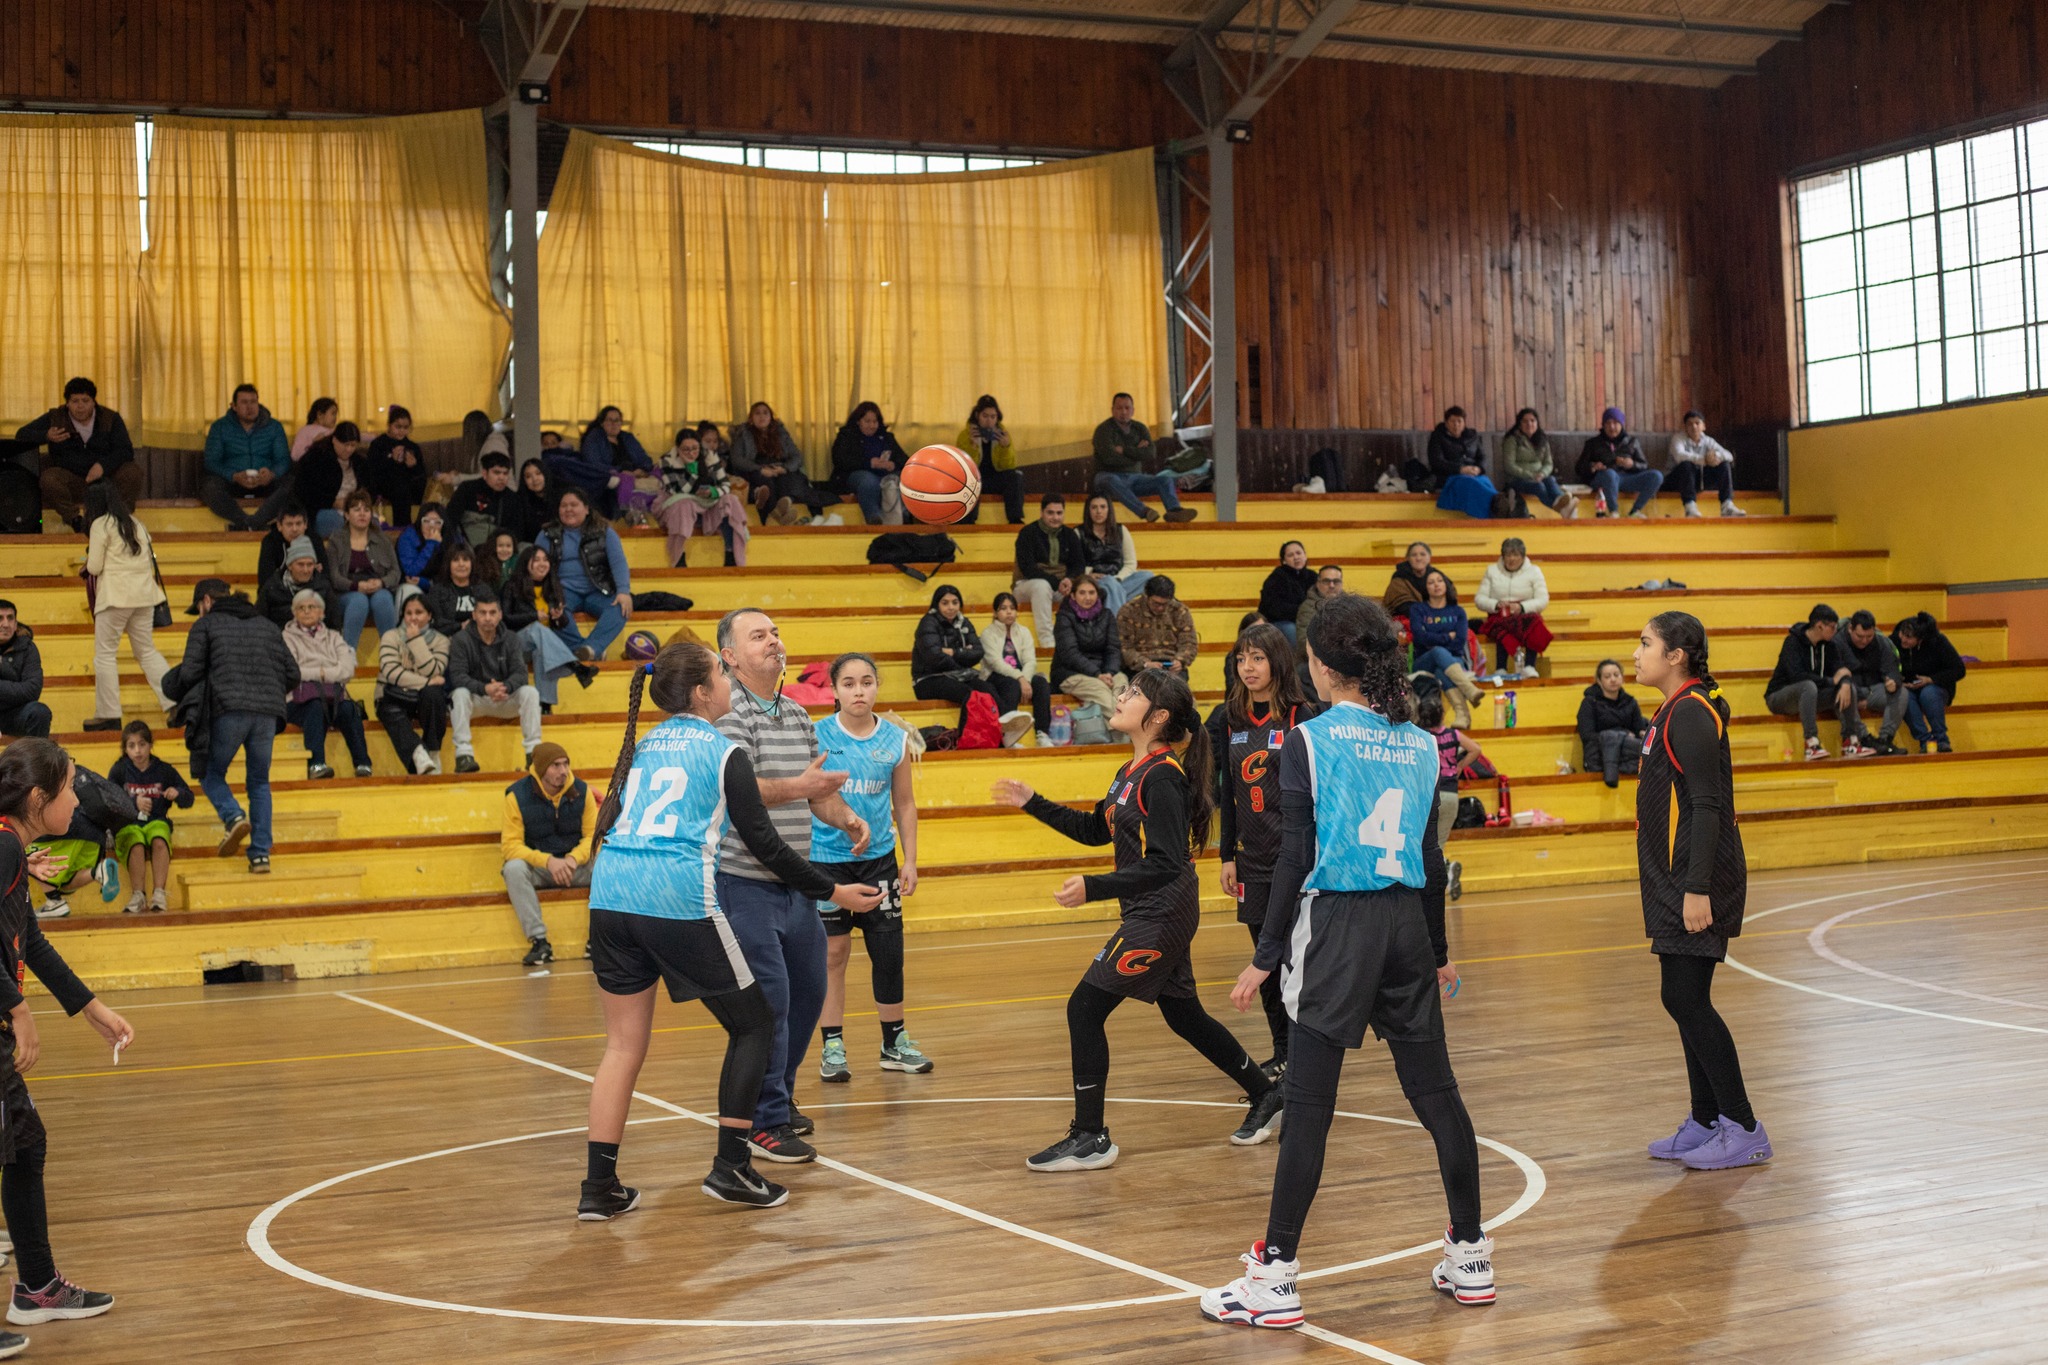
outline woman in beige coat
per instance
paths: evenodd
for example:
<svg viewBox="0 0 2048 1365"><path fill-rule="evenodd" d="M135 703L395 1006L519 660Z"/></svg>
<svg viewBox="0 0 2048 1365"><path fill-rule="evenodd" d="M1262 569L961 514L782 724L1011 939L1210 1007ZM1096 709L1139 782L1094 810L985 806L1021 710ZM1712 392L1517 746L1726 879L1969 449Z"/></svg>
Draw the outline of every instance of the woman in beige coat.
<svg viewBox="0 0 2048 1365"><path fill-rule="evenodd" d="M449 719L446 680L450 641L431 627L431 613L424 598L412 584L399 588L399 624L380 638L378 679L375 696L375 711L400 759L414 775L440 773L438 755Z"/></svg>
<svg viewBox="0 0 2048 1365"><path fill-rule="evenodd" d="M153 619L156 608L167 599L158 579L149 532L131 513L112 481L103 479L87 486L84 503L89 538L86 571L97 579L94 600L95 645L94 656L95 692L94 715L83 723L86 730L120 730L123 724L117 656L118 643L124 633L161 710L168 712L169 706L160 685L169 665L153 643Z"/></svg>

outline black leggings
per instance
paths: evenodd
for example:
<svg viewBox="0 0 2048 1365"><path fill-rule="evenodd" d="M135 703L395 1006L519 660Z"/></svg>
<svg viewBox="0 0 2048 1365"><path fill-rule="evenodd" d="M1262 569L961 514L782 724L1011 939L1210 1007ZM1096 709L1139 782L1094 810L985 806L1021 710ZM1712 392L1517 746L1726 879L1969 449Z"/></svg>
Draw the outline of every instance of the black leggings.
<svg viewBox="0 0 2048 1365"><path fill-rule="evenodd" d="M47 1148L46 1136L39 1130L31 1139L17 1147L15 1158L0 1168L0 1213L4 1213L16 1260L16 1280L32 1289L41 1289L57 1276L49 1238L44 1182L44 1167Z"/></svg>
<svg viewBox="0 0 2048 1365"><path fill-rule="evenodd" d="M1269 974L1259 989L1261 1003L1268 1025L1273 1044L1272 1057L1278 1062L1288 1061L1291 1023L1282 998L1281 973L1277 970ZM1263 928L1263 922L1246 924L1256 951ZM1264 892L1268 888L1263 884L1254 884L1258 892Z"/></svg>
<svg viewBox="0 0 2048 1365"><path fill-rule="evenodd" d="M899 1005L905 1000L904 937L900 918L892 917L893 922L885 929L871 928L859 922L864 945L870 960L873 999L877 1005Z"/></svg>
<svg viewBox="0 0 2048 1365"><path fill-rule="evenodd" d="M776 1015L760 984L756 982L739 991L705 998L703 1004L729 1035L719 1086L719 1112L721 1117L747 1119L750 1123L758 1105L774 1040Z"/></svg>
<svg viewBox="0 0 2048 1365"><path fill-rule="evenodd" d="M1746 1092L1736 1047L1729 1029L1711 1002L1711 985L1717 958L1674 954L1660 954L1662 1005L1678 1026L1684 1051L1694 1121L1709 1128L1723 1115L1749 1129L1756 1122Z"/></svg>
<svg viewBox="0 0 2048 1365"><path fill-rule="evenodd" d="M376 703L377 717L384 727L401 764L411 772L414 748L425 747L430 755L438 755L448 723L448 698L442 684L433 684L421 690L417 701L409 705L387 698Z"/></svg>
<svg viewBox="0 0 2048 1365"><path fill-rule="evenodd" d="M1277 1259L1294 1260L1298 1252L1303 1226L1320 1183L1327 1138L1334 1114L1345 1049L1321 1034L1295 1024L1287 1073L1284 1127L1273 1188L1266 1242ZM1469 1242L1481 1239L1479 1170L1476 1137L1450 1066L1445 1040L1388 1043L1398 1078L1415 1114L1435 1142L1454 1240Z"/></svg>
<svg viewBox="0 0 2048 1365"><path fill-rule="evenodd" d="M1022 687L1019 679L992 673L986 680L986 685L996 699L999 714L1007 714L1020 708ZM1051 690L1045 675L1036 675L1031 680L1034 695L1031 704L1035 728L1040 732L1049 734L1051 727Z"/></svg>
<svg viewBox="0 0 2048 1365"><path fill-rule="evenodd" d="M961 708L957 724L964 727L967 716L967 699L977 691L995 695L986 680L980 679L970 682L960 678L943 674L932 674L914 681L913 688L914 696L921 701L935 699L953 702Z"/></svg>
<svg viewBox="0 0 2048 1365"><path fill-rule="evenodd" d="M1089 1131L1103 1131L1104 1089L1111 1062L1105 1026L1108 1018L1126 998L1084 980L1076 985L1067 1006L1076 1102L1076 1126ZM1162 997L1156 1004L1169 1027L1223 1073L1242 1086L1254 1101L1272 1086L1231 1032L1206 1011L1197 997Z"/></svg>

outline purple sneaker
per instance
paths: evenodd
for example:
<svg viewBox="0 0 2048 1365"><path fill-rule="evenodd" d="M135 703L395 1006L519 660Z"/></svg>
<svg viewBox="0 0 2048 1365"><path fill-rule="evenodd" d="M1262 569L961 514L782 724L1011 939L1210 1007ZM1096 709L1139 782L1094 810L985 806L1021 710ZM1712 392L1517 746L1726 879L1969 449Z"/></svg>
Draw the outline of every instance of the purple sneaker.
<svg viewBox="0 0 2048 1365"><path fill-rule="evenodd" d="M1735 1122L1724 1117L1719 1120L1712 1137L1680 1158L1688 1168L1696 1170L1715 1170L1760 1164L1773 1158L1773 1149L1760 1120L1754 1132L1746 1132Z"/></svg>
<svg viewBox="0 0 2048 1365"><path fill-rule="evenodd" d="M1688 1112L1686 1119L1671 1137L1649 1143L1647 1150L1651 1158L1661 1160L1679 1160L1686 1154L1703 1145L1714 1136L1717 1129L1699 1124Z"/></svg>

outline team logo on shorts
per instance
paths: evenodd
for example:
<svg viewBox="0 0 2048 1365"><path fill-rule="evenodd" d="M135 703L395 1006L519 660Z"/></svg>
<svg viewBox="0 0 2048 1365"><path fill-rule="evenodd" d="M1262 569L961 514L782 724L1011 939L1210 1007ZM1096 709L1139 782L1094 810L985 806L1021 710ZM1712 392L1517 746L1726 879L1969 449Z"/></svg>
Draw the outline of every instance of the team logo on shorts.
<svg viewBox="0 0 2048 1365"><path fill-rule="evenodd" d="M1116 960L1115 969L1120 975L1140 975L1164 955L1159 950L1147 949L1135 949L1123 952Z"/></svg>

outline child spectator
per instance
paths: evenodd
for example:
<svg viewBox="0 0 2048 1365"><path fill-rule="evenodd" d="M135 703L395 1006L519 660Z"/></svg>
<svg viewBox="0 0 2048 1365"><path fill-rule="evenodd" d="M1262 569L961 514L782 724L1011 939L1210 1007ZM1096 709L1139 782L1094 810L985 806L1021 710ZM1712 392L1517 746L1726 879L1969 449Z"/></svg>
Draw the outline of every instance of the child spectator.
<svg viewBox="0 0 2048 1365"><path fill-rule="evenodd" d="M1443 850L1456 824L1460 775L1469 773L1473 764L1483 756L1480 746L1459 728L1444 726L1443 692L1427 674L1414 680L1415 722L1436 740L1439 768L1437 785L1436 838L1425 843L1425 901L1446 896L1453 901L1462 897L1462 863L1455 861L1444 862ZM1440 904L1431 908L1440 916Z"/></svg>
<svg viewBox="0 0 2048 1365"><path fill-rule="evenodd" d="M146 722L138 720L127 723L122 736L123 756L109 768L108 779L124 788L136 804L137 819L114 831L115 857L127 866L132 893L122 913L162 913L167 907L167 886L171 858L172 808L191 808L196 797L193 790L170 765L153 757L153 733ZM149 866L149 892L144 892L144 862Z"/></svg>
<svg viewBox="0 0 2048 1365"><path fill-rule="evenodd" d="M1036 640L1030 628L1019 620L1017 598L1010 592L1001 592L994 598L992 624L981 631L982 671L1002 713L1006 714L1030 706L1040 746L1049 746L1051 691L1047 678L1036 670Z"/></svg>
<svg viewBox="0 0 2048 1365"><path fill-rule="evenodd" d="M1497 677L1531 679L1541 676L1533 663L1553 639L1541 614L1550 599L1542 570L1528 560L1525 543L1515 536L1503 540L1499 560L1487 568L1473 600L1488 615L1480 634L1495 643L1499 657Z"/></svg>
<svg viewBox="0 0 2048 1365"><path fill-rule="evenodd" d="M1905 723L1924 754L1932 744L1934 752L1947 753L1953 751L1945 718L1945 707L1953 702L1960 682L1966 674L1966 665L1948 638L1940 631L1932 615L1924 611L1900 621L1891 638L1896 648L1906 695Z"/></svg>
<svg viewBox="0 0 2048 1365"><path fill-rule="evenodd" d="M1904 687L1896 649L1889 637L1879 634L1873 613L1860 608L1848 618L1843 654L1850 669L1854 694L1847 716L1854 721L1854 731L1845 744L1845 757L1898 756L1906 753L1891 742L1904 717L1908 695ZM1879 711L1883 716L1874 743L1860 717L1863 709Z"/></svg>
<svg viewBox="0 0 2048 1365"><path fill-rule="evenodd" d="M346 691L354 676L357 662L355 651L347 647L339 633L325 625L326 604L319 593L302 589L294 600L294 621L282 631L285 646L299 669L300 683L287 695L286 720L299 726L308 755L306 774L308 781L332 778L335 772L325 761L328 728L341 730L357 777L368 777L373 769L364 733L364 710Z"/></svg>
<svg viewBox="0 0 2048 1365"><path fill-rule="evenodd" d="M732 476L723 457L705 453L694 428L685 427L677 432L675 443L663 457L660 468L663 490L655 505L655 515L666 530L666 553L676 568L685 568L687 540L701 526L707 532L723 531L726 544L725 566L745 566L750 533L742 501L732 490Z"/></svg>
<svg viewBox="0 0 2048 1365"><path fill-rule="evenodd" d="M443 504L436 502L428 502L421 506L413 524L401 532L396 543L396 551L404 581L425 589L432 581L427 575L428 566L441 548L445 518Z"/></svg>
<svg viewBox="0 0 2048 1365"><path fill-rule="evenodd" d="M1084 576L1077 580L1056 618L1054 628L1055 645L1052 674L1061 691L1086 704L1096 705L1106 717L1116 709L1118 692L1127 684L1127 676L1122 670L1122 651L1116 615L1105 606L1095 579Z"/></svg>
<svg viewBox="0 0 2048 1365"><path fill-rule="evenodd" d="M1793 625L1781 645L1780 655L1765 689L1765 707L1774 714L1799 717L1804 737L1805 760L1823 760L1830 756L1818 737L1818 715L1823 710L1822 697L1831 698L1835 711L1841 715L1845 757L1851 727L1857 725L1853 695L1850 685L1851 671L1836 639L1840 616L1824 602L1813 607L1806 622Z"/></svg>
<svg viewBox="0 0 2048 1365"><path fill-rule="evenodd" d="M1294 620L1316 584L1317 572L1308 566L1308 554L1302 542L1291 540L1280 546L1280 563L1269 573L1262 586L1258 607L1260 614L1286 636L1291 647L1296 644Z"/></svg>
<svg viewBox="0 0 2048 1365"><path fill-rule="evenodd" d="M522 541L515 531L501 527L487 542L488 553L479 554L479 576L501 588L507 581L515 563L531 542Z"/></svg>
<svg viewBox="0 0 2048 1365"><path fill-rule="evenodd" d="M1158 667L1185 680L1195 661L1199 641L1189 608L1175 598L1175 582L1166 576L1156 575L1148 581L1139 599L1127 603L1116 615L1118 631L1122 643L1124 670L1134 676L1148 667Z"/></svg>
<svg viewBox="0 0 2048 1365"><path fill-rule="evenodd" d="M1696 504L1697 495L1704 489L1716 492L1720 500L1720 516L1739 517L1746 515L1734 503L1732 475L1733 454L1705 433L1704 417L1698 411L1684 413L1682 433L1673 439L1671 450L1672 464L1667 479L1681 497L1684 513L1688 518L1701 516Z"/></svg>
<svg viewBox="0 0 2048 1365"><path fill-rule="evenodd" d="M1406 611L1413 648L1412 668L1432 674L1443 688L1450 690L1451 705L1459 726L1471 726L1469 705L1483 696L1467 667L1470 627L1463 608L1458 605L1448 579L1439 569L1431 568L1424 577L1426 600L1409 604Z"/></svg>
<svg viewBox="0 0 2048 1365"><path fill-rule="evenodd" d="M1649 727L1635 698L1624 689L1622 664L1609 658L1596 667L1596 682L1585 689L1577 718L1577 728L1582 744L1583 770L1588 773L1600 771L1608 788L1617 788L1620 774L1637 774L1640 758L1640 740Z"/></svg>

